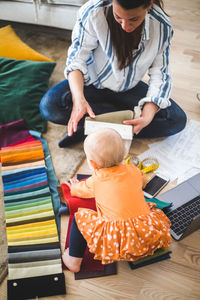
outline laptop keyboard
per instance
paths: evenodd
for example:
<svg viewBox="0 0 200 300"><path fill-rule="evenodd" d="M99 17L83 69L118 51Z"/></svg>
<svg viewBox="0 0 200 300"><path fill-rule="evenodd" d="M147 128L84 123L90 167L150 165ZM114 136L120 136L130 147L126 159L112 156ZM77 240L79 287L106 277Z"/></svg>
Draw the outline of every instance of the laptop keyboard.
<svg viewBox="0 0 200 300"><path fill-rule="evenodd" d="M187 228L190 224L193 219L197 216L200 215L200 196L198 196L196 197L190 201L184 204L183 206L179 207L173 211L166 213L171 222L171 228L177 235L181 235Z"/></svg>

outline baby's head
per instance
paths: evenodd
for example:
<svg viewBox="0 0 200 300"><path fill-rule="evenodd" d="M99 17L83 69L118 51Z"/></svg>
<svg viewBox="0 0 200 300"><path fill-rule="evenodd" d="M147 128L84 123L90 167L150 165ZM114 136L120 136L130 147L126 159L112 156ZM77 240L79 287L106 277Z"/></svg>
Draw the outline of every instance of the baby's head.
<svg viewBox="0 0 200 300"><path fill-rule="evenodd" d="M125 152L125 148L124 143L119 133L112 129L104 128L106 129L102 129L98 130L91 134L86 137L84 144L84 150L86 154L88 161L92 160L92 161L96 163L99 168L106 168L114 166L120 164L124 158Z"/></svg>

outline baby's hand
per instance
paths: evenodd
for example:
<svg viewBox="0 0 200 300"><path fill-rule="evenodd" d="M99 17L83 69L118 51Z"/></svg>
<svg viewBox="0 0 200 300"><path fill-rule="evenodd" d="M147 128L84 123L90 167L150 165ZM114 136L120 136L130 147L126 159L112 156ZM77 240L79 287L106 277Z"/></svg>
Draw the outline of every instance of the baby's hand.
<svg viewBox="0 0 200 300"><path fill-rule="evenodd" d="M74 177L70 179L70 184L73 185L79 182L80 181L76 178L78 177Z"/></svg>
<svg viewBox="0 0 200 300"><path fill-rule="evenodd" d="M68 182L64 182L68 185L68 187L71 189L73 185L78 183L80 181L75 177L71 178Z"/></svg>

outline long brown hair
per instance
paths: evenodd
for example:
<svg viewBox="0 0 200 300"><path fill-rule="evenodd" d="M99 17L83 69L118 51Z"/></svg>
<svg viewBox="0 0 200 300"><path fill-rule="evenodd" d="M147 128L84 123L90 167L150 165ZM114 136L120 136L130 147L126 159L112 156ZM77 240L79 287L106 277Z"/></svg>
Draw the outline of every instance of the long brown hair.
<svg viewBox="0 0 200 300"><path fill-rule="evenodd" d="M107 20L110 31L111 39L112 44L115 50L118 61L118 66L120 70L121 70L130 65L133 61L133 50L137 47L138 41L138 36L139 38L144 24L144 22L132 32L128 33L124 31L119 23L115 19L113 15L112 5L108 10L107 16ZM150 4L152 0L115 0L124 10L133 9L142 6L146 9ZM163 11L164 9L163 0L155 0L152 2L158 5Z"/></svg>

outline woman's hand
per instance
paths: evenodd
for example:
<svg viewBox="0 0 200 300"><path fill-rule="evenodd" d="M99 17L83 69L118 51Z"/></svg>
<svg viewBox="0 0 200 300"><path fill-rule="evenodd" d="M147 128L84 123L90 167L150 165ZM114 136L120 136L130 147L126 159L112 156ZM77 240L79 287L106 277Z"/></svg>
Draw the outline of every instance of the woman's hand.
<svg viewBox="0 0 200 300"><path fill-rule="evenodd" d="M127 120L123 121L124 124L129 125L133 125L133 132L134 134L138 134L142 129L150 124L159 108L158 107L157 105L151 102L149 102L145 104L143 109L142 111L142 115L139 117L135 119L131 120Z"/></svg>
<svg viewBox="0 0 200 300"><path fill-rule="evenodd" d="M95 115L92 109L84 97L82 100L76 101L73 100L73 106L70 118L68 124L68 134L70 137L73 133L73 132L77 131L77 127L78 123L82 117L86 114L90 114L88 115L92 118L95 118Z"/></svg>
<svg viewBox="0 0 200 300"><path fill-rule="evenodd" d="M86 114L88 114L91 118L95 118L95 115L92 109L86 100L84 96L83 89L84 91L84 84L83 75L80 70L73 70L75 71L71 71L68 75L68 78L71 92L72 94L72 98L73 106L70 118L68 122L68 135L70 136L75 132L77 131L77 127L78 123L82 117Z"/></svg>
<svg viewBox="0 0 200 300"><path fill-rule="evenodd" d="M67 184L70 189L71 189L73 185L77 184L79 181L76 177L71 178L68 182L63 182L66 184Z"/></svg>

